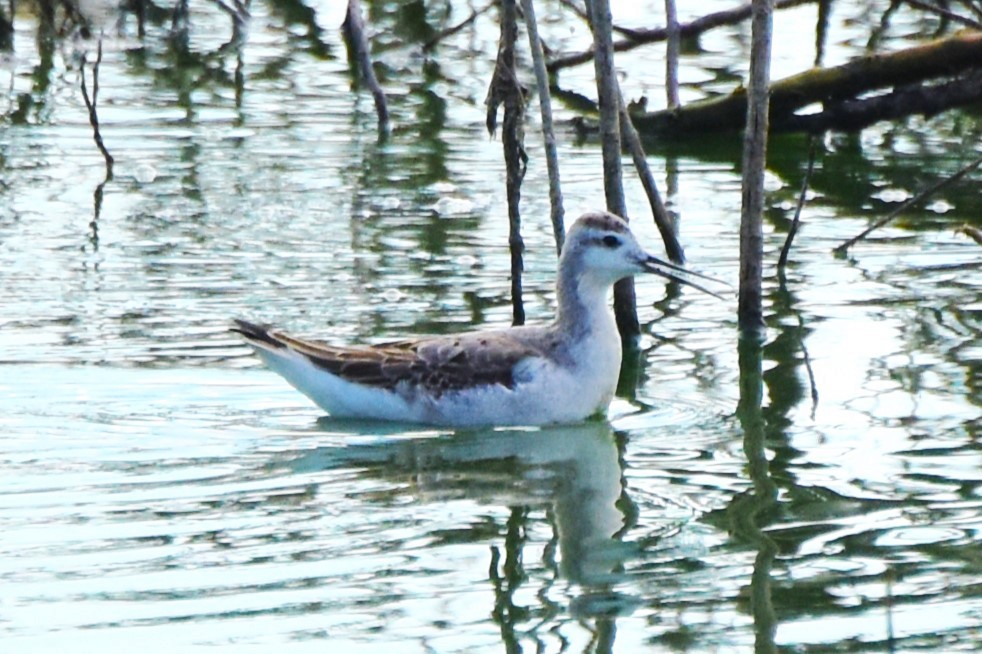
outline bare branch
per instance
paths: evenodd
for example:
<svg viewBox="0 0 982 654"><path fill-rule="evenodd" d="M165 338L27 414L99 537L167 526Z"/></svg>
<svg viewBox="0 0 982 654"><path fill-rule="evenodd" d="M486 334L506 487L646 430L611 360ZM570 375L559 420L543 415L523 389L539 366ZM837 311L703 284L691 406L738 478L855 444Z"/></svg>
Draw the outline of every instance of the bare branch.
<svg viewBox="0 0 982 654"><path fill-rule="evenodd" d="M946 8L917 0L903 0L907 5L927 12L936 14L944 18L974 29L982 29L982 23L969 17L961 15Z"/></svg>
<svg viewBox="0 0 982 654"><path fill-rule="evenodd" d="M982 156L971 162L952 175L937 182L926 188L905 202L856 236L846 241L834 248L833 252L840 255L845 254L848 248L864 238L877 229L884 226L906 210L918 204L939 190L962 178L982 165Z"/></svg>

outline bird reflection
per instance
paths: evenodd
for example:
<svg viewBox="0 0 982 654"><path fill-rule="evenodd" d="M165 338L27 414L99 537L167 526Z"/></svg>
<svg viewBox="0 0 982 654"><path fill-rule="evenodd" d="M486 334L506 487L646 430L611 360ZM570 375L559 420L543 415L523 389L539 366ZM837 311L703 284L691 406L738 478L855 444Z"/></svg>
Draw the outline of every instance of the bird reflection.
<svg viewBox="0 0 982 654"><path fill-rule="evenodd" d="M353 444L343 448L327 447L310 450L288 464L297 472L356 467L369 477L390 476L403 482L408 474L413 482L412 493L423 502L437 502L465 498L481 503L546 510L552 517L560 552L559 572L570 581L591 585L608 582L624 546L615 536L625 525L625 516L616 506L623 492L621 463L614 434L608 423L596 422L547 428L474 431L432 438L430 432L420 432L422 437ZM325 418L323 425L338 426L341 422Z"/></svg>
<svg viewBox="0 0 982 654"><path fill-rule="evenodd" d="M311 450L290 462L289 466L300 473L339 468L356 468L370 478L390 478L402 485L411 478L410 492L421 502L433 503L464 499L511 508L503 543L492 543L489 576L495 593L492 614L505 640L514 643L516 623L528 615L511 604L514 591L529 579L523 570L522 551L530 512L544 511L554 531L552 542L544 548L544 564L575 587L569 610L576 618L598 618L597 628L634 604L611 591L631 547L618 538L628 520L621 508L625 494L620 453L612 428L602 421L571 426L465 432L435 437L427 431L414 438L404 437ZM327 418L321 427L335 429L340 422ZM590 606L603 607L595 613Z"/></svg>

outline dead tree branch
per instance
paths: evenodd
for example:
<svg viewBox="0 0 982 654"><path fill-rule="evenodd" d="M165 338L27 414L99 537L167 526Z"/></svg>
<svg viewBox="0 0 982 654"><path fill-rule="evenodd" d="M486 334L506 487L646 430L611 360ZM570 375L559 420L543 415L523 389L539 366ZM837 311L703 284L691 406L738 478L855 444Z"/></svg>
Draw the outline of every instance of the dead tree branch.
<svg viewBox="0 0 982 654"><path fill-rule="evenodd" d="M951 108L970 105L982 100L982 70L944 83L929 85L915 85L902 88L875 97L826 103L824 110L813 114L801 115L793 114L772 123L773 132L804 132L816 134L829 130L857 131L881 121L892 120L913 115L920 115L929 118Z"/></svg>
<svg viewBox="0 0 982 654"><path fill-rule="evenodd" d="M775 82L770 87L770 118L775 130L788 131L799 129L810 120L821 120L796 115L795 111L816 103L827 103L833 106L865 93L879 89L908 86L939 77L948 77L979 70L982 65L982 32L963 32L956 35L892 53L868 55L836 67L810 70ZM635 125L644 133L663 135L679 135L695 132L742 130L746 118L747 92L742 88L726 96L692 103L672 111L667 110L645 113L634 116ZM966 94L951 93L950 99L965 98ZM826 128L838 127L829 118Z"/></svg>

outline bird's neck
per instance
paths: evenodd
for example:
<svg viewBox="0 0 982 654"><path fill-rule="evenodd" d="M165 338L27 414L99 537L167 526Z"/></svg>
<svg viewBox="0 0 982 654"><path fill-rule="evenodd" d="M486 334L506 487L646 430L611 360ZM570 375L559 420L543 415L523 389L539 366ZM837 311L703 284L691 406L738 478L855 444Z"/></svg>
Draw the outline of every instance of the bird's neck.
<svg viewBox="0 0 982 654"><path fill-rule="evenodd" d="M556 321L558 328L578 339L593 334L604 334L612 329L617 330L609 303L610 285L609 281L588 275L562 275L557 282L557 300L558 304Z"/></svg>

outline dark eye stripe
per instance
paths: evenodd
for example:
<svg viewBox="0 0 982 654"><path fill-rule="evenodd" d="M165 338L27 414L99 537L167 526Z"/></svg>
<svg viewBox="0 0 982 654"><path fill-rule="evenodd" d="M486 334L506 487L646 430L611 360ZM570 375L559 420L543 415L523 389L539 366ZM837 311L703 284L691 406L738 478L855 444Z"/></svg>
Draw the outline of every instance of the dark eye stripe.
<svg viewBox="0 0 982 654"><path fill-rule="evenodd" d="M621 240L617 236L608 235L601 239L603 245L609 248L616 248L621 244Z"/></svg>

